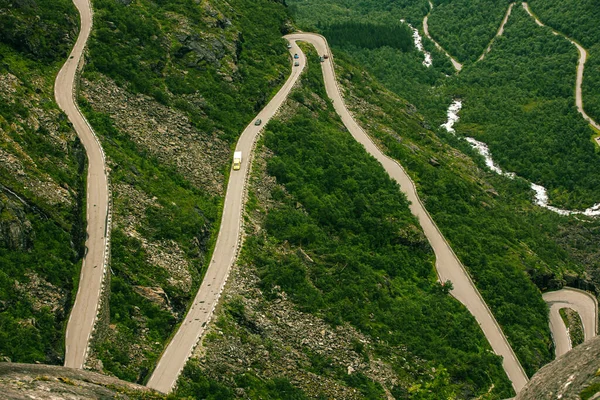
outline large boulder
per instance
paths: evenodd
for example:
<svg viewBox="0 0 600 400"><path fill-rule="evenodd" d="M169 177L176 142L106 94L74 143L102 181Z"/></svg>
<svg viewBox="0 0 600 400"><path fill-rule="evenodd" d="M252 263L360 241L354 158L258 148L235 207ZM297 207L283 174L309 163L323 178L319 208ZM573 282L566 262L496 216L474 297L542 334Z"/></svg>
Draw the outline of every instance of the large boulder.
<svg viewBox="0 0 600 400"><path fill-rule="evenodd" d="M600 337L596 337L575 348L539 370L532 378L525 388L517 395L516 400L559 399L563 400L576 399L600 399Z"/></svg>

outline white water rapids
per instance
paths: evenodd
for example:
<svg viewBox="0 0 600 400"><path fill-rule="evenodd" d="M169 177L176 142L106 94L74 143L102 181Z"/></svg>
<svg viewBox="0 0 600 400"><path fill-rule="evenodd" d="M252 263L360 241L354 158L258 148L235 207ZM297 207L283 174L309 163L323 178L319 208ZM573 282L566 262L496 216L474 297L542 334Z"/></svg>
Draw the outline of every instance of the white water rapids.
<svg viewBox="0 0 600 400"><path fill-rule="evenodd" d="M402 23L406 23L411 30L413 31L413 38L415 46L418 50L424 54L424 58L423 65L429 68L432 64L432 58L431 54L424 49L422 42L422 38L418 30L409 23L407 23L404 19L400 19Z"/></svg>
<svg viewBox="0 0 600 400"><path fill-rule="evenodd" d="M600 216L600 202L591 207L584 210L568 210L555 207L548 204L548 197L546 188L540 185L531 182L530 185L535 194L535 204L545 208L561 215L572 215L577 214L589 216ZM494 161L491 156L488 146L484 143L470 137L465 137L466 141L483 156L487 167L498 174L513 179L517 177L516 173L503 171ZM441 125L450 133L455 134L454 125L459 119L458 113L462 107L462 102L459 100L454 100L450 105L447 112L447 122Z"/></svg>

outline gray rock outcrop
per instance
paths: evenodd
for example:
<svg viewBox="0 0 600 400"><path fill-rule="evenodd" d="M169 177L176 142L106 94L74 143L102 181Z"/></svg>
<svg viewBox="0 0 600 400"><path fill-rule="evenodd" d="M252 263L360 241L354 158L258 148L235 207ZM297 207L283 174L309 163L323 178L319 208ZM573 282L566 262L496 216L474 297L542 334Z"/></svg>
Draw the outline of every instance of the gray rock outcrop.
<svg viewBox="0 0 600 400"><path fill-rule="evenodd" d="M600 399L600 337L597 337L578 346L538 371L523 390L518 394L515 400L559 399L563 400L596 399Z"/></svg>

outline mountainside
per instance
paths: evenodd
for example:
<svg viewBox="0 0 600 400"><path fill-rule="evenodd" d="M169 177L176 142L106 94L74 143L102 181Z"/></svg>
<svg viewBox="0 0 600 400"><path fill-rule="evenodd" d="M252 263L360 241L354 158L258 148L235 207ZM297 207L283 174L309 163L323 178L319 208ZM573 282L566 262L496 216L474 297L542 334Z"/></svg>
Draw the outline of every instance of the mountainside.
<svg viewBox="0 0 600 400"><path fill-rule="evenodd" d="M249 395L253 389L253 380L285 379L301 389L308 398L406 398L472 397L486 393L491 399L510 396L511 390L497 357L493 355L471 315L447 293L449 289L437 282L430 248L414 217L409 212L405 198L376 162L350 137L339 121L324 93L319 63L313 62L276 120L269 123L257 152L247 210L247 237L239 265L231 277L213 327L196 353L208 376ZM405 110L406 103L397 100L395 106ZM309 61L318 60L316 53L309 52ZM415 122L405 114L408 123Z"/></svg>
<svg viewBox="0 0 600 400"><path fill-rule="evenodd" d="M0 1L0 160L0 285L0 357L17 362L61 363L64 356L64 327L77 289L80 261L84 251L85 153L72 128L54 102L53 90L54 78L77 35L77 14L70 0L41 1Z"/></svg>
<svg viewBox="0 0 600 400"><path fill-rule="evenodd" d="M198 288L218 230L223 197L233 145L243 128L283 81L288 71L283 35L289 19L282 4L271 1L251 2L244 0L226 2L184 0L159 3L101 1L94 2L95 20L80 91L80 105L98 134L107 155L114 206L111 252L111 290L88 365L130 381L144 382L176 325L184 316L187 304Z"/></svg>
<svg viewBox="0 0 600 400"><path fill-rule="evenodd" d="M554 351L548 324L548 308L540 293L567 285L600 293L600 218L578 215L564 216L534 204L530 181L547 186L551 204L582 209L600 201L598 181L599 152L590 141L592 132L575 107L576 49L570 42L540 26L518 5L484 61L475 61L495 33L509 2L435 0L433 12L426 1L322 0L95 0L93 29L78 86L78 102L105 150L113 205L109 280L86 368L138 384L145 383L186 312L202 280L215 245L234 147L241 132L283 84L292 67L282 35L299 28L321 31L332 43L338 80L350 111L384 154L397 159L414 181L420 197L490 308L527 374L555 375L558 367L541 368L553 359ZM450 295L451 283L437 282L434 253L399 187L345 129L324 90L318 54L305 45L310 65L277 116L265 127L254 156L244 217L244 245L214 316L170 398L410 398L419 399L464 398L501 399L515 395L501 364L472 315ZM64 356L64 327L76 292L85 239L86 157L77 136L53 100L53 80L77 35L77 13L69 0L0 0L0 297L0 361L61 364ZM100 375L2 363L0 381L11 395L23 397L47 389L61 397L168 398ZM592 116L596 111L596 38L589 33L590 19L572 11L560 19L561 6L553 0L531 0L548 23L591 48L584 81L584 103ZM431 11L431 35L466 65L459 74L430 40L422 39L423 48L416 46L423 18ZM464 139L467 135L486 142L500 166L519 175L515 180L495 173ZM449 104L459 98L463 104L455 134L441 128ZM586 371L573 390L590 399L599 384ZM581 345L596 355L595 342Z"/></svg>
<svg viewBox="0 0 600 400"><path fill-rule="evenodd" d="M419 55L413 50L395 58L377 57L363 49L341 44L334 48L341 85L347 92L346 98L371 135L379 139L383 148L409 171L428 210L467 268L502 327L529 375L554 357L547 322L547 308L538 292L568 285L598 291L599 280L596 242L600 233L598 218L564 217L534 205L532 192L525 180L502 177L490 170L469 144L437 126L446 121L445 111L453 98L460 97L465 105L459 123L456 127L458 135L492 134L488 121L493 121L501 141L512 135L517 121L531 123L543 121L543 113L532 119L530 112L549 103L527 98L548 97L569 112L546 113L548 129L542 143L534 141L540 128L531 129L520 127L518 141L527 141L532 151L512 154L523 164L540 160L534 174L568 163L569 171L578 167L580 183L574 183L575 177L557 170L542 176L544 180L570 180L572 191L550 191L551 198L586 206L598 199L596 187L587 184L597 179L583 161L589 159L595 165L597 158L584 135L587 128L575 110L573 98L576 50L569 42L539 27L520 9L515 8L508 22L506 36L498 37L484 61L473 64L457 75L443 76L436 65L440 61L433 52L433 66L417 65L418 70L406 72L399 58ZM289 1L303 23L316 25L330 4L335 4L334 10L361 8L360 21L375 23L384 19L380 12L382 4L376 1L348 2L331 0L322 3ZM342 60L353 63L357 60L387 87L415 104L414 112L426 115L420 126L409 127L401 121L396 108L388 103L390 96L380 89L357 67L344 66L349 72L341 71ZM538 157L537 153L548 152L543 143L551 137L558 142L565 134L565 129L555 130L561 119L571 132L576 129L579 146L570 146L569 151L583 153L585 158L573 156L561 164L553 163L553 156ZM454 148L445 150L418 133L423 128L432 129L443 142ZM385 5L392 10L404 9L414 25L420 18L407 11L419 1ZM341 13L331 15L330 23L344 20L345 16ZM430 85L425 91L421 83L424 76L431 76ZM521 81L515 90L504 89L514 81ZM499 109L494 104L508 111L502 119L497 116ZM523 106L530 114L520 120L522 112ZM502 148L498 145L498 156L502 161ZM556 59L566 57L558 68ZM487 129L479 127L483 120ZM424 8L421 18L429 11Z"/></svg>

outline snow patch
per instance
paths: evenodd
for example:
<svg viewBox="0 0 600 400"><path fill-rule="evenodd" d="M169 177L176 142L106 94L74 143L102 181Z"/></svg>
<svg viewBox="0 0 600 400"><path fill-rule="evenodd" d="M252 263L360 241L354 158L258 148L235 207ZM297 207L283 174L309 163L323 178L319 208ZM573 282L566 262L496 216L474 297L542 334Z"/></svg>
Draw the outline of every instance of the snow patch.
<svg viewBox="0 0 600 400"><path fill-rule="evenodd" d="M600 216L600 202L591 207L584 210L567 210L552 206L548 204L548 197L546 188L540 185L534 183L530 183L531 189L535 192L534 200L535 204L561 215L573 215ZM487 167L494 172L500 175L513 179L517 177L516 173L503 171L494 161L486 144L470 137L465 137L466 141L483 156ZM444 128L449 132L455 134L454 124L459 120L458 113L462 107L462 102L459 100L454 100L450 105L447 112L448 121L440 126Z"/></svg>

